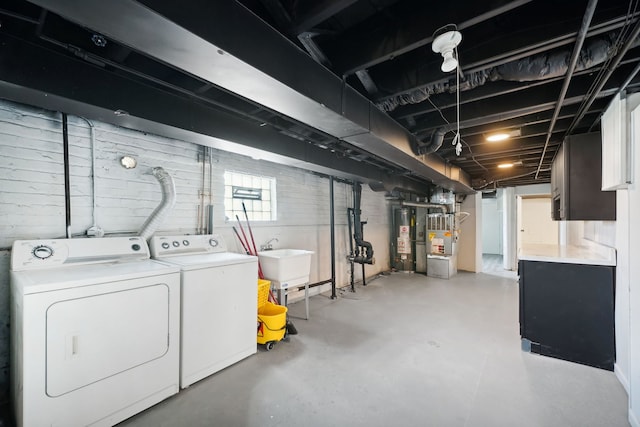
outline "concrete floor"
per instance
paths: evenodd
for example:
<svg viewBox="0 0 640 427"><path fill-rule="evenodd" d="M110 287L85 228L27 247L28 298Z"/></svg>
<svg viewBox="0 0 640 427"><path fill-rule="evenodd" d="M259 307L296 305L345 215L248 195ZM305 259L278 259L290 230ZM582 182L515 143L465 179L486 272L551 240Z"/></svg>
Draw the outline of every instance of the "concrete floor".
<svg viewBox="0 0 640 427"><path fill-rule="evenodd" d="M356 294L341 291L337 301L321 295L311 298L311 317L309 321L293 319L299 333L287 342L281 342L269 353L260 348L257 354L191 386L177 395L122 423L121 427L198 426L416 426L563 426L627 426L627 395L612 372L523 352L520 348L518 317L518 288L515 279L486 274L461 273L450 280L441 280L414 274L393 273L369 282L367 287L358 286ZM290 306L291 314L303 314L304 304L297 303Z"/></svg>

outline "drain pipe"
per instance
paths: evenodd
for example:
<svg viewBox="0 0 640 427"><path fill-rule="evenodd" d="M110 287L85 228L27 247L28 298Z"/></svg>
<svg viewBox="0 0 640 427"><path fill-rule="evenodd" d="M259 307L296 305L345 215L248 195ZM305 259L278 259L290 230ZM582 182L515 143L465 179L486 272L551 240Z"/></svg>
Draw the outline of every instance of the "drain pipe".
<svg viewBox="0 0 640 427"><path fill-rule="evenodd" d="M63 144L64 177L65 195L65 211L66 233L66 238L71 239L71 206L70 183L69 145L68 136L68 119L66 113L62 113L62 122Z"/></svg>
<svg viewBox="0 0 640 427"><path fill-rule="evenodd" d="M353 183L354 199L354 207L353 212L354 224L353 235L356 245L365 249L364 253L362 255L358 254L354 259L354 262L359 263L374 264L375 260L373 257L374 253L373 248L371 243L363 240L361 221L361 194L362 188L360 182Z"/></svg>
<svg viewBox="0 0 640 427"><path fill-rule="evenodd" d="M171 176L161 167L156 167L151 170L153 175L158 180L161 185L162 191L162 199L160 203L143 225L139 233L140 237L146 240L150 239L151 237L158 228L165 218L170 212L174 206L176 201L176 194L175 185Z"/></svg>
<svg viewBox="0 0 640 427"><path fill-rule="evenodd" d="M335 261L335 219L334 192L334 179L331 175L329 179L330 191L329 195L330 199L330 235L331 257L331 299L337 299L336 288L336 276L335 272L336 268Z"/></svg>

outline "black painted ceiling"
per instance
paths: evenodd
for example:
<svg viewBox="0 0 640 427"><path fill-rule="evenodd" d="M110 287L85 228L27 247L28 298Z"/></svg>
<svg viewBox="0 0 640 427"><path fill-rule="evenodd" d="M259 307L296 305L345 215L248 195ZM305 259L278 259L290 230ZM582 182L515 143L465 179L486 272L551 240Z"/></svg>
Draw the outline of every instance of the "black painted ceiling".
<svg viewBox="0 0 640 427"><path fill-rule="evenodd" d="M445 1L372 0L364 1L336 0L314 1L241 0L245 5L283 34L303 47L315 58L371 100L427 144L437 129L448 131L437 154L469 173L475 189L549 182L550 164L558 146L566 135L599 130L599 116L618 90L636 91L640 81L635 75L640 56L637 40L639 8L636 0L566 1L549 0L517 1ZM463 152L458 156L451 144L456 129L456 75L439 70L443 59L431 49L432 35L446 24L455 24L463 37L458 53L462 76L460 82L460 121ZM571 76L561 108L554 115L584 20L588 22L577 66ZM484 135L497 130L519 130L521 135L502 142L486 143ZM515 163L509 171L501 171L496 167L501 163Z"/></svg>
<svg viewBox="0 0 640 427"><path fill-rule="evenodd" d="M211 31L224 26L228 51L253 50L258 61L278 62L280 43L265 44L256 28L268 24L311 58L400 124L419 144L413 148L417 155L437 146L439 132L445 137L435 154L447 165L460 168L470 176L469 187L486 190L497 187L549 182L550 165L559 144L566 135L599 130L599 116L618 91L635 91L640 84L636 75L640 54L636 41L640 28L637 0L578 1L516 0L437 2L417 0L216 0L215 4L229 3L235 11L239 3L262 20L251 27L233 26L234 16L207 16L207 1L182 1L178 13L170 7L175 2L116 0L111 2L93 2L112 11L115 17L105 16L104 28L110 30L132 5L153 9L190 30L210 21ZM4 0L0 8L0 79L6 83L0 91L17 85L46 92L65 86L65 97L113 110L127 99L115 99L120 89L139 86L128 98L141 98L153 90L189 104L193 118L200 107L251 126L269 127L288 140L277 143L283 153L291 140L305 145L305 153L295 155L311 162L324 150L345 159L341 168L384 183L381 174L405 188L431 180L393 157L319 128L314 121L296 118L274 106L262 104L254 98L212 83L202 75L162 60L156 53L127 44L127 37L115 38L107 31L95 31L96 18L54 12L55 0ZM464 37L458 48L460 74L441 72L442 57L430 49L434 33L447 24L455 24ZM305 77L321 70L296 69L295 63L265 65L296 84L314 86L314 79ZM496 143L485 142L485 135L496 130L518 131L521 135ZM456 88L459 83L461 151L459 156L451 143L457 126ZM174 126L180 112L176 110L171 118L152 118ZM511 169L497 169L498 163L514 163ZM148 102L147 110L158 108L158 101ZM578 53L575 69L571 73L573 53ZM43 75L55 82L43 87ZM205 126L197 123L191 127L200 133ZM92 83L96 90L83 94ZM158 34L158 44L166 34ZM110 88L100 87L108 80Z"/></svg>

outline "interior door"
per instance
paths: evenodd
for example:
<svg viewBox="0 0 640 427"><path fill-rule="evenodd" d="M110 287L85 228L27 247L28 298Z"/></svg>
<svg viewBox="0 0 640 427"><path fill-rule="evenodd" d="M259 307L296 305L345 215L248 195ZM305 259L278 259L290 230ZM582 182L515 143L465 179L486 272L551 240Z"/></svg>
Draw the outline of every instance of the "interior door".
<svg viewBox="0 0 640 427"><path fill-rule="evenodd" d="M518 251L523 245L530 244L558 244L558 222L552 220L551 215L551 207L552 201L550 196L535 196L527 197L523 196L518 198L517 214L518 234Z"/></svg>

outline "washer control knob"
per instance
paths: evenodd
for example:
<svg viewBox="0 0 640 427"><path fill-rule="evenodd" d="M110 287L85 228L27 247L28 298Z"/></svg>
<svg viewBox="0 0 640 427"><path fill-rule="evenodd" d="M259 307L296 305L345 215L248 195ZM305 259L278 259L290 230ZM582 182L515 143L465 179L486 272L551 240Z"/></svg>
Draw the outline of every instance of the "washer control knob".
<svg viewBox="0 0 640 427"><path fill-rule="evenodd" d="M170 248L170 244L167 242L163 242L162 245L161 245L163 249L168 249Z"/></svg>
<svg viewBox="0 0 640 427"><path fill-rule="evenodd" d="M214 247L214 248L218 246L219 243L218 240L217 240L213 238L212 237L209 241L210 246Z"/></svg>
<svg viewBox="0 0 640 427"><path fill-rule="evenodd" d="M46 259L52 256L54 252L52 248L48 246L44 245L39 245L34 248L32 252L35 257L42 260Z"/></svg>
<svg viewBox="0 0 640 427"><path fill-rule="evenodd" d="M183 246L189 246L190 242L189 241L185 239L185 240L182 241Z"/></svg>
<svg viewBox="0 0 640 427"><path fill-rule="evenodd" d="M179 247L180 245L181 244L177 241L173 241L172 244L174 247Z"/></svg>
<svg viewBox="0 0 640 427"><path fill-rule="evenodd" d="M141 250L140 249L140 245L138 244L133 244L132 246L132 250L137 251Z"/></svg>

